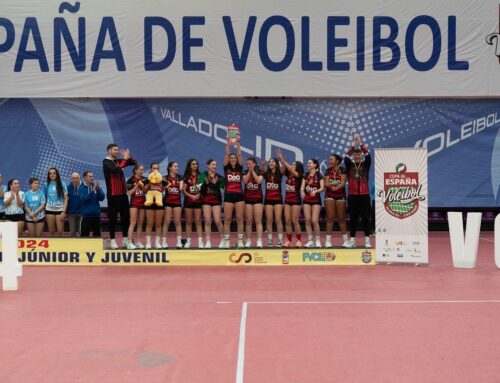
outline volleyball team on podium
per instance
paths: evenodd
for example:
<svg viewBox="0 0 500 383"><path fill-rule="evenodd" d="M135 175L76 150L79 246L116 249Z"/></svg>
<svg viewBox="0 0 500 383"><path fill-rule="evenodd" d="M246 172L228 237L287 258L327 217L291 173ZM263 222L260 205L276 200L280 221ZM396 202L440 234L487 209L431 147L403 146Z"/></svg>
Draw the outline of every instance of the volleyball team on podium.
<svg viewBox="0 0 500 383"><path fill-rule="evenodd" d="M355 236L358 217L362 218L365 237L364 247L370 247L370 202L368 176L371 163L370 154L366 146L362 144L360 136L356 135L354 142L344 158L345 167L341 167L342 157L336 153L329 157L329 166L324 177L320 171L317 159L309 159L306 170L300 161L289 163L281 151L276 151L277 157L258 163L254 156L244 160L239 142L231 143L227 141L222 174L218 172L218 162L209 158L203 171L197 159L189 159L182 174L176 161L169 162L161 183L149 183L144 167L131 157L128 150L119 152L118 147L112 143L108 147L108 156L104 161L104 170L107 187L110 237L112 250L118 248L115 238L115 229L118 213L120 213L124 239L121 247L132 249L168 248L167 236L170 224L173 219L177 237L176 248L229 248L235 245L239 248L285 247L312 248L332 247L333 222L337 219L342 237L342 246L348 248L356 247ZM327 220L325 245L321 244L319 219L324 192ZM162 206L153 205L145 206L145 194L153 188L163 194ZM237 225L237 243L231 243L230 227L234 217ZM303 212L308 240L304 244L299 220ZM347 197L350 217L350 237L347 232L345 217ZM218 243L212 244L212 223L214 223L220 236ZM182 243L181 215L184 210L186 242ZM133 166L133 175L125 182L123 168ZM152 163L147 173L161 170L159 163ZM267 241L263 243L263 215L266 222ZM146 222L145 245L141 241L144 222ZM192 242L193 223L195 228L197 243ZM276 238L273 232L273 222L277 228ZM349 194L346 198L347 181L349 185ZM155 226L155 240L151 241ZM236 153L230 151L234 145ZM185 196L181 205L181 194ZM283 200L282 191L283 186L285 191ZM225 214L222 219L222 206ZM202 225L202 216L204 221L204 231ZM254 224L256 237L254 242Z"/></svg>
<svg viewBox="0 0 500 383"><path fill-rule="evenodd" d="M356 247L355 236L358 217L362 219L365 238L364 247L370 247L370 202L368 176L371 163L370 154L366 146L362 144L360 136L356 135L353 144L344 157L344 167L340 155L332 154L329 158L329 166L324 177L320 171L317 159L310 159L305 167L299 160L289 163L281 151L276 151L277 157L258 163L255 157L243 158L240 143L227 141L222 174L218 173L218 163L212 159L208 160L204 171L196 159L189 159L182 174L177 162L170 162L160 182L150 182L147 176L155 171L160 172L160 163L152 163L148 171L131 156L128 150L120 150L116 144L107 145L108 156L102 161L106 185L111 249L119 248L115 238L117 220L119 214L123 235L122 247L130 249L168 248L167 235L172 219L177 237L176 248L229 248L235 245L240 248L284 247L311 248L332 247L332 235L334 219L339 223L343 248ZM82 237L100 237L100 211L99 202L105 199L104 193L90 171L85 172L83 183L78 173L73 173L69 185L62 183L57 168L50 168L43 188L39 178L33 177L29 180L30 188L25 194L19 190L19 180L11 179L5 187L0 176L0 220L18 222L19 236L28 228L28 236L40 236L47 222L49 235L63 236L65 218L69 221L71 237L80 231ZM327 219L325 244L321 244L319 220L323 193ZM162 194L161 203L146 204L146 195L151 189ZM230 227L234 216L237 226L237 243L231 243ZM212 245L210 236L213 222L221 238L217 244ZM307 239L304 244L299 220L302 212L305 220ZM350 237L347 232L345 219L346 199L350 218ZM133 175L126 182L123 169L133 165ZM186 240L183 244L181 220L184 211ZM265 215L267 240L263 242L263 219ZM141 241L144 222L146 222L145 245ZM198 243L192 243L193 222ZM276 227L277 237L273 235L273 223ZM346 197L346 182L350 193ZM230 153L233 145L237 153ZM155 227L155 241L151 240ZM181 193L185 198L182 206Z"/></svg>

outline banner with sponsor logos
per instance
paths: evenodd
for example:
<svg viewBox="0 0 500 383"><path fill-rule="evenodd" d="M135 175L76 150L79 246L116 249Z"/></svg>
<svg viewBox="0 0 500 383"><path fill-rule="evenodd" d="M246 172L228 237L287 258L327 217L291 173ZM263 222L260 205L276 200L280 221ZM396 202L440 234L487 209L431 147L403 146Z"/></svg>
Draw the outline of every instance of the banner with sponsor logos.
<svg viewBox="0 0 500 383"><path fill-rule="evenodd" d="M204 169L206 161L210 158L217 160L221 171L225 151L226 127L235 121L239 126L244 157L252 156L268 159L276 154L276 148L281 148L290 163L295 160L306 162L310 158L318 158L323 173L328 165L328 156L332 153L345 154L356 132L370 148L415 147L427 149L429 165L429 207L495 207L500 205L500 99L477 100L367 99L166 99L135 100L0 99L0 171L5 185L10 178L18 178L24 190L28 188L28 179L32 176L40 177L44 183L49 167L56 165L65 181L69 183L71 172L93 171L100 185L104 186L102 164L107 144L114 142L130 150L134 157L147 168L152 161L160 162L163 174L169 161L177 161L182 173L188 158L196 158ZM126 177L131 176L131 168L126 168Z"/></svg>
<svg viewBox="0 0 500 383"><path fill-rule="evenodd" d="M24 0L21 7L18 0L3 0L0 18L0 97L159 97L284 96L358 96L496 96L500 95L499 58L500 54L498 0L428 0L314 1L289 0L284 3L261 0L228 1L224 0L151 0L144 2L129 0L88 0L84 1Z"/></svg>
<svg viewBox="0 0 500 383"><path fill-rule="evenodd" d="M187 266L283 266L360 265L374 265L376 260L373 249L280 249L255 249L199 250L195 249L183 250L104 250L102 239L38 238L40 239L23 238L18 240L19 254L19 262L24 265L45 266ZM0 251L0 263L3 255Z"/></svg>
<svg viewBox="0 0 500 383"><path fill-rule="evenodd" d="M378 257L378 262L394 262L428 264L428 192L427 169L427 152L422 149L376 149L375 154L375 185L376 233L377 237L376 246Z"/></svg>

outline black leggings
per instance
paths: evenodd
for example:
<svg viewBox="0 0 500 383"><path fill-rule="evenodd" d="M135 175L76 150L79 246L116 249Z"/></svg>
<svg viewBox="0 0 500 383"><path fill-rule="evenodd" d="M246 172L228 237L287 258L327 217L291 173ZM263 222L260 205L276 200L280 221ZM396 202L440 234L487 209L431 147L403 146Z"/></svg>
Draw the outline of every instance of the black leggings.
<svg viewBox="0 0 500 383"><path fill-rule="evenodd" d="M122 195L118 196L108 196L108 212L109 224L110 238L113 239L115 238L116 225L118 217L118 214L120 214L120 220L122 231L123 237L127 237L130 223L129 203L127 195Z"/></svg>
<svg viewBox="0 0 500 383"><path fill-rule="evenodd" d="M82 217L81 222L81 237L89 237L90 235L91 230L94 238L99 237L101 236L100 223L100 217Z"/></svg>
<svg viewBox="0 0 500 383"><path fill-rule="evenodd" d="M363 228L365 236L370 236L370 219L369 221L371 205L370 204L370 195L348 195L348 210L350 218L349 226L351 238L355 238L357 223L360 215L363 223Z"/></svg>

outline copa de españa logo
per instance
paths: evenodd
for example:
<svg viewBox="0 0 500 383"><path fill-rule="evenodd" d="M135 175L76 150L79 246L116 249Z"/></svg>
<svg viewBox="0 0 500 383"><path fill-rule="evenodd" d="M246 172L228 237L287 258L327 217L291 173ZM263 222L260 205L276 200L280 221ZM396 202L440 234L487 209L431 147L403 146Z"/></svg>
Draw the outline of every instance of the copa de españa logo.
<svg viewBox="0 0 500 383"><path fill-rule="evenodd" d="M425 196L422 195L422 184L419 183L419 176L418 172L408 172L406 164L400 163L395 166L395 172L388 172L384 173L384 189L377 192L378 196L381 197L386 211L391 215L399 219L404 219L409 217L417 212L419 207L419 202L425 200Z"/></svg>

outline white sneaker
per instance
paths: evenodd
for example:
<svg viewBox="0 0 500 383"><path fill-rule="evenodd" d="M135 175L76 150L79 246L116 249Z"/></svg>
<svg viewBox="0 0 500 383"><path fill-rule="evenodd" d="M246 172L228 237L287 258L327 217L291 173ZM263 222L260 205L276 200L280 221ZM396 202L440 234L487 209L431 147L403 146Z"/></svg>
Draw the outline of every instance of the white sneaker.
<svg viewBox="0 0 500 383"><path fill-rule="evenodd" d="M365 248L369 248L373 247L371 245L370 239L371 238L367 237L365 239Z"/></svg>
<svg viewBox="0 0 500 383"><path fill-rule="evenodd" d="M281 248L282 246L282 241L278 239L277 246L275 247Z"/></svg>
<svg viewBox="0 0 500 383"><path fill-rule="evenodd" d="M198 243L198 247L199 249L203 249L204 247L204 245L202 240L199 240Z"/></svg>
<svg viewBox="0 0 500 383"><path fill-rule="evenodd" d="M314 242L311 240L310 240L303 246L306 248L313 248L314 246Z"/></svg>
<svg viewBox="0 0 500 383"><path fill-rule="evenodd" d="M263 244L261 239L258 239L257 242L257 248L261 248L259 249L263 248Z"/></svg>
<svg viewBox="0 0 500 383"><path fill-rule="evenodd" d="M270 242L268 239L267 246L269 248L273 248L274 246L272 239Z"/></svg>
<svg viewBox="0 0 500 383"><path fill-rule="evenodd" d="M224 249L225 247L225 242L224 238L222 238L219 243L218 248L220 249Z"/></svg>
<svg viewBox="0 0 500 383"><path fill-rule="evenodd" d="M322 248L322 245L320 240L316 240L315 245L316 248Z"/></svg>
<svg viewBox="0 0 500 383"><path fill-rule="evenodd" d="M120 248L125 249L127 248L129 241L128 239L124 239L121 244Z"/></svg>
<svg viewBox="0 0 500 383"><path fill-rule="evenodd" d="M136 246L131 242L133 241L129 241L127 245L127 249L130 250L135 250L136 248Z"/></svg>
<svg viewBox="0 0 500 383"><path fill-rule="evenodd" d="M139 249L144 249L144 246L141 241L138 241L135 245L136 248Z"/></svg>
<svg viewBox="0 0 500 383"><path fill-rule="evenodd" d="M332 246L331 241L330 239L326 239L325 243L325 247L327 248L331 248Z"/></svg>
<svg viewBox="0 0 500 383"><path fill-rule="evenodd" d="M206 242L204 248L207 249L211 249L212 247L210 240L209 240L207 241Z"/></svg>
<svg viewBox="0 0 500 383"><path fill-rule="evenodd" d="M114 250L118 249L118 247L117 243L115 239L111 239L110 242L110 249Z"/></svg>
<svg viewBox="0 0 500 383"><path fill-rule="evenodd" d="M230 247L230 240L224 240L224 249L229 249Z"/></svg>
<svg viewBox="0 0 500 383"><path fill-rule="evenodd" d="M152 248L151 245L151 243L150 242L146 242L146 244L145 249L148 250Z"/></svg>
<svg viewBox="0 0 500 383"><path fill-rule="evenodd" d="M348 239L344 241L342 245L342 247L347 248L349 248L350 241L348 240L350 239Z"/></svg>
<svg viewBox="0 0 500 383"><path fill-rule="evenodd" d="M246 242L244 247L247 248L251 248L252 246L251 240L248 239Z"/></svg>
<svg viewBox="0 0 500 383"><path fill-rule="evenodd" d="M181 240L178 240L176 244L176 248L179 249L181 249L183 247L182 244Z"/></svg>
<svg viewBox="0 0 500 383"><path fill-rule="evenodd" d="M162 246L159 238L156 238L155 243L155 249L162 249Z"/></svg>
<svg viewBox="0 0 500 383"><path fill-rule="evenodd" d="M356 247L356 243L354 238L351 238L350 241L348 241L345 247L348 248L354 248Z"/></svg>
<svg viewBox="0 0 500 383"><path fill-rule="evenodd" d="M162 248L164 249L168 249L168 244L166 240L164 241L162 241Z"/></svg>
<svg viewBox="0 0 500 383"><path fill-rule="evenodd" d="M244 248L244 244L242 239L238 239L237 246L239 248Z"/></svg>
<svg viewBox="0 0 500 383"><path fill-rule="evenodd" d="M191 248L191 240L189 239L187 239L185 245L184 243L184 248L187 249Z"/></svg>

